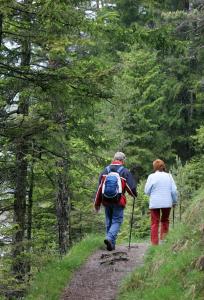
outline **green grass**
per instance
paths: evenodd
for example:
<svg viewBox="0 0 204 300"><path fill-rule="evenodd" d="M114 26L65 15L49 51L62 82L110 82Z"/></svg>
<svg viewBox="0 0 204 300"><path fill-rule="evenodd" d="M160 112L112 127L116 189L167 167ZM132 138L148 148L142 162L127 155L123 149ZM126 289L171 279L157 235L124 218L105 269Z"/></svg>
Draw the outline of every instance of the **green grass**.
<svg viewBox="0 0 204 300"><path fill-rule="evenodd" d="M190 208L183 217L185 223L177 225L168 236L166 243L156 247L150 247L145 258L145 264L141 269L134 272L123 282L118 300L163 300L161 299L170 300L204 300L204 271L200 271L196 266L196 262L200 256L204 256L204 238L203 233L200 229L204 222L204 191L202 191L194 200Z"/></svg>
<svg viewBox="0 0 204 300"><path fill-rule="evenodd" d="M27 296L23 299L28 300L58 300L63 290L71 279L73 275L74 271L78 269L94 251L102 245L102 238L98 236L89 236L83 240L79 243L74 246L66 256L61 259L57 259L46 266L42 271L38 273L33 281Z"/></svg>

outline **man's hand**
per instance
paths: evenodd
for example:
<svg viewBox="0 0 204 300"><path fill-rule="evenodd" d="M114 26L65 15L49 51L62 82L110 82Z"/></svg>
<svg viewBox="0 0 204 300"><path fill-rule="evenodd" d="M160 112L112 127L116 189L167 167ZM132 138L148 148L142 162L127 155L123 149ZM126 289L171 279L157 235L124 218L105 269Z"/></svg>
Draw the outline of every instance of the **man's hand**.
<svg viewBox="0 0 204 300"><path fill-rule="evenodd" d="M100 207L101 206L98 206L94 205L94 209L96 213L99 213Z"/></svg>

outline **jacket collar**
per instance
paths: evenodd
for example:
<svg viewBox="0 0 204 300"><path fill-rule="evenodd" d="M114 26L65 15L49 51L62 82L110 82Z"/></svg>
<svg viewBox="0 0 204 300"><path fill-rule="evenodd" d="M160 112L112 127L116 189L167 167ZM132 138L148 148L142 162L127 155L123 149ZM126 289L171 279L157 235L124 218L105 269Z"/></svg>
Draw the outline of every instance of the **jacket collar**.
<svg viewBox="0 0 204 300"><path fill-rule="evenodd" d="M112 161L111 164L112 165L123 165L123 162L118 160L114 160L116 161Z"/></svg>

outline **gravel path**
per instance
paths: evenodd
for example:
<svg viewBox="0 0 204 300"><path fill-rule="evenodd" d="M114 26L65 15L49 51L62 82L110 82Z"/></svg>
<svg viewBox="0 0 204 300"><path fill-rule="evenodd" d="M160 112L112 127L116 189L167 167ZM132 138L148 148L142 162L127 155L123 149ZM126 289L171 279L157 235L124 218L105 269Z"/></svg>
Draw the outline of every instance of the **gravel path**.
<svg viewBox="0 0 204 300"><path fill-rule="evenodd" d="M68 287L64 291L60 299L61 300L112 300L116 299L116 298L121 280L130 272L134 269L142 265L143 261L144 254L147 249L148 245L147 243L140 243L136 244L131 244L131 247L130 251L126 245L117 246L116 250L110 252L105 250L99 250L92 255L85 264L75 274Z"/></svg>

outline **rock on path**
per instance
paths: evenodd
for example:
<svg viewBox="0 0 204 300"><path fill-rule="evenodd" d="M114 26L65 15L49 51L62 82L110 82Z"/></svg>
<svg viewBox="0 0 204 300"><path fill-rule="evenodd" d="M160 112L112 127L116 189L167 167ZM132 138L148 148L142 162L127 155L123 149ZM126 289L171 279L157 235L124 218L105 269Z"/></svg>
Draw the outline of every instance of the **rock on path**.
<svg viewBox="0 0 204 300"><path fill-rule="evenodd" d="M129 250L127 246L122 245L117 247L117 249L111 252L103 250L99 250L92 255L88 260L74 275L68 287L64 291L60 299L61 300L115 300L122 279L130 272L134 269L142 265L143 261L144 254L147 249L148 245L147 243L139 243L137 244L131 244L131 249Z"/></svg>

